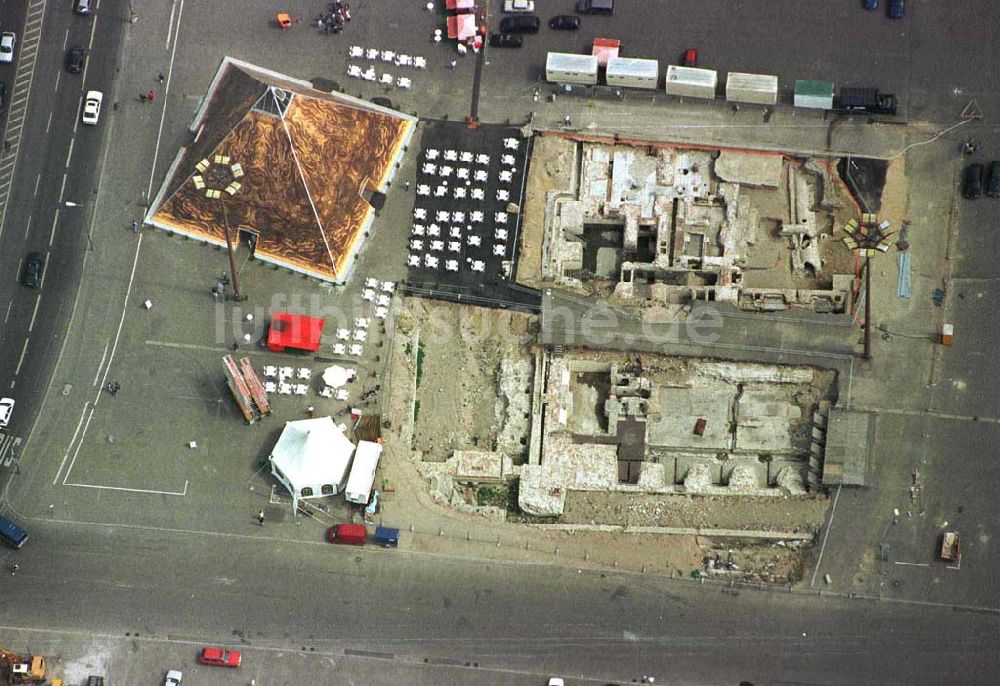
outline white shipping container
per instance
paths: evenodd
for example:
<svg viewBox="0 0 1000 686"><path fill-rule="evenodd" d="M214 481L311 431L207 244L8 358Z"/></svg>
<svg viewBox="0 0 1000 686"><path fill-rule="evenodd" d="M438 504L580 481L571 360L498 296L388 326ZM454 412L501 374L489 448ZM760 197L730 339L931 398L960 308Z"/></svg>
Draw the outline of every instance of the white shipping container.
<svg viewBox="0 0 1000 686"><path fill-rule="evenodd" d="M726 90L726 97L728 101L735 102L753 103L766 105L775 104L777 100L778 90L778 77L770 75L730 72L727 77Z"/></svg>
<svg viewBox="0 0 1000 686"><path fill-rule="evenodd" d="M359 441L355 453L350 473L345 490L345 497L348 502L364 505L368 503L374 482L376 471L382 450L381 444L367 441Z"/></svg>
<svg viewBox="0 0 1000 686"><path fill-rule="evenodd" d="M613 57L608 60L606 72L606 81L609 86L619 86L652 89L657 88L659 77L659 69L657 60L633 58Z"/></svg>
<svg viewBox="0 0 1000 686"><path fill-rule="evenodd" d="M557 83L596 84L598 79L598 58L593 55L586 55L565 53L549 52L546 61L546 81Z"/></svg>
<svg viewBox="0 0 1000 686"><path fill-rule="evenodd" d="M672 95L706 98L715 98L717 82L717 72L713 70L687 67L676 65L669 65L667 72L665 84L665 91Z"/></svg>

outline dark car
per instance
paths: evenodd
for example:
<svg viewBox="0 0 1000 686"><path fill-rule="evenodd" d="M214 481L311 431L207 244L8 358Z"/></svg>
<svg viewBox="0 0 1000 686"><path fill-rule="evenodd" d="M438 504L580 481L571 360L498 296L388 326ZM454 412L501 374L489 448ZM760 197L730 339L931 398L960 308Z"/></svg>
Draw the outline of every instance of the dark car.
<svg viewBox="0 0 1000 686"><path fill-rule="evenodd" d="M77 46L73 46L67 51L65 64L67 72L76 74L81 72L83 68L85 57L85 51L83 47Z"/></svg>
<svg viewBox="0 0 1000 686"><path fill-rule="evenodd" d="M576 10L578 14L589 14L612 15L614 10L614 0L578 0Z"/></svg>
<svg viewBox="0 0 1000 686"><path fill-rule="evenodd" d="M579 29L580 25L580 18L572 15L558 15L551 18L548 23L549 28L555 30L567 30L574 31Z"/></svg>
<svg viewBox="0 0 1000 686"><path fill-rule="evenodd" d="M540 26L540 18L534 15L523 15L503 18L499 25L499 29L500 33L508 34L513 33L538 33Z"/></svg>
<svg viewBox="0 0 1000 686"><path fill-rule="evenodd" d="M900 19L904 17L905 11L905 5L904 0L888 0L887 12L888 17L892 19Z"/></svg>
<svg viewBox="0 0 1000 686"><path fill-rule="evenodd" d="M986 190L986 194L991 197L1000 197L1000 161L993 161L990 165Z"/></svg>
<svg viewBox="0 0 1000 686"><path fill-rule="evenodd" d="M697 49L689 48L682 54L682 66L694 68L697 67L698 59L698 54Z"/></svg>
<svg viewBox="0 0 1000 686"><path fill-rule="evenodd" d="M32 288L38 287L41 281L45 263L45 254L38 252L32 252L27 257L25 261L21 277L21 283L25 286Z"/></svg>
<svg viewBox="0 0 1000 686"><path fill-rule="evenodd" d="M878 4L879 0L862 0L863 7L867 10L874 10L878 8Z"/></svg>
<svg viewBox="0 0 1000 686"><path fill-rule="evenodd" d="M515 34L511 34L491 33L489 37L489 45L493 47L510 48L520 48L523 44L523 40L522 36Z"/></svg>
<svg viewBox="0 0 1000 686"><path fill-rule="evenodd" d="M7 87L5 82L0 82L0 114L5 110L7 97Z"/></svg>
<svg viewBox="0 0 1000 686"><path fill-rule="evenodd" d="M982 183L984 168L982 164L976 163L968 165L965 170L963 182L962 193L963 197L967 199L975 199L980 197L982 193Z"/></svg>

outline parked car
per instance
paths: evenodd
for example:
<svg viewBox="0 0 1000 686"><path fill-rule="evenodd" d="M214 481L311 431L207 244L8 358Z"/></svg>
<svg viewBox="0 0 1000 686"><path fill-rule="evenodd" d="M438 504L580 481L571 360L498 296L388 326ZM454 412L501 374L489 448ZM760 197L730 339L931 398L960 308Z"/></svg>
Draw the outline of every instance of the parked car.
<svg viewBox="0 0 1000 686"><path fill-rule="evenodd" d="M534 15L522 15L520 16L506 17L502 19L499 25L499 29L500 33L538 33L540 26L540 18Z"/></svg>
<svg viewBox="0 0 1000 686"><path fill-rule="evenodd" d="M682 65L686 67L697 67L698 59L698 54L697 49L689 48L682 54Z"/></svg>
<svg viewBox="0 0 1000 686"><path fill-rule="evenodd" d="M570 15L556 15L549 20L548 25L550 29L557 30L563 30L574 31L579 29L580 25L580 19L578 16Z"/></svg>
<svg viewBox="0 0 1000 686"><path fill-rule="evenodd" d="M489 37L489 45L493 47L512 48L520 48L523 44L523 37L517 34L511 34L491 33Z"/></svg>
<svg viewBox="0 0 1000 686"><path fill-rule="evenodd" d="M163 686L180 686L182 679L182 672L177 670L171 670L167 672L165 677Z"/></svg>
<svg viewBox="0 0 1000 686"><path fill-rule="evenodd" d="M327 532L327 540L331 543L343 544L364 545L367 540L367 530L364 524L340 524L330 527Z"/></svg>
<svg viewBox="0 0 1000 686"><path fill-rule="evenodd" d="M89 125L96 125L99 119L103 95L100 91L92 90L87 93L85 100L82 116L82 123Z"/></svg>
<svg viewBox="0 0 1000 686"><path fill-rule="evenodd" d="M591 14L612 15L614 10L614 0L578 0L577 9L577 14Z"/></svg>
<svg viewBox="0 0 1000 686"><path fill-rule="evenodd" d="M564 679L559 677L550 677L547 682L547 686L565 686Z"/></svg>
<svg viewBox="0 0 1000 686"><path fill-rule="evenodd" d="M66 68L69 73L80 73L83 68L85 57L85 51L83 47L79 46L75 46L68 49L66 56Z"/></svg>
<svg viewBox="0 0 1000 686"><path fill-rule="evenodd" d="M3 397L5 398L0 398L0 428L6 427L11 419L15 403L15 399Z"/></svg>
<svg viewBox="0 0 1000 686"><path fill-rule="evenodd" d="M863 7L867 10L875 10L878 8L879 0L862 0Z"/></svg>
<svg viewBox="0 0 1000 686"><path fill-rule="evenodd" d="M964 198L969 199L976 199L980 197L982 193L982 181L984 169L983 165L978 163L972 163L966 167L964 175L962 193Z"/></svg>
<svg viewBox="0 0 1000 686"><path fill-rule="evenodd" d="M5 82L0 82L0 114L5 110L7 97L7 87Z"/></svg>
<svg viewBox="0 0 1000 686"><path fill-rule="evenodd" d="M991 197L1000 197L1000 161L994 161L990 163L986 190L986 194Z"/></svg>
<svg viewBox="0 0 1000 686"><path fill-rule="evenodd" d="M887 11L888 17L892 19L900 19L904 17L905 13L905 7L904 0L888 0Z"/></svg>
<svg viewBox="0 0 1000 686"><path fill-rule="evenodd" d="M14 59L14 53L16 42L16 35L12 32L5 32L0 35L0 63L12 63Z"/></svg>
<svg viewBox="0 0 1000 686"><path fill-rule="evenodd" d="M32 288L38 287L41 282L46 260L45 254L38 252L33 252L28 254L24 264L21 276L21 283L25 286Z"/></svg>
<svg viewBox="0 0 1000 686"><path fill-rule="evenodd" d="M199 655L198 660L201 664L224 667L236 668L240 666L241 662L241 653L237 651L232 651L219 647L204 647Z"/></svg>
<svg viewBox="0 0 1000 686"><path fill-rule="evenodd" d="M535 8L534 0L505 0L504 4L503 11L507 13L533 13Z"/></svg>
<svg viewBox="0 0 1000 686"><path fill-rule="evenodd" d="M91 0L74 0L73 7L74 13L81 15L85 15L90 14L91 10Z"/></svg>

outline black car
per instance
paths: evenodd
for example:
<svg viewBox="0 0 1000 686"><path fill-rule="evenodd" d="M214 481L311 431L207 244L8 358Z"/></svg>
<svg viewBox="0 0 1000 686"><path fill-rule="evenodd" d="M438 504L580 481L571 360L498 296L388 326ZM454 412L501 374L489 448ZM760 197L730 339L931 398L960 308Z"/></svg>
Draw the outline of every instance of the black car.
<svg viewBox="0 0 1000 686"><path fill-rule="evenodd" d="M574 31L579 29L580 25L580 19L578 16L568 15L558 15L551 18L548 24L549 28L555 30L567 30Z"/></svg>
<svg viewBox="0 0 1000 686"><path fill-rule="evenodd" d="M989 171L986 190L986 194L991 197L1000 197L1000 161L993 161L989 167Z"/></svg>
<svg viewBox="0 0 1000 686"><path fill-rule="evenodd" d="M85 51L83 47L77 46L73 46L67 51L65 64L67 72L76 74L81 72L83 68L85 57Z"/></svg>
<svg viewBox="0 0 1000 686"><path fill-rule="evenodd" d="M0 82L0 114L5 110L7 97L7 87L5 82Z"/></svg>
<svg viewBox="0 0 1000 686"><path fill-rule="evenodd" d="M982 193L982 183L984 168L982 164L976 163L968 165L965 170L962 191L963 197L967 199L975 199L980 197Z"/></svg>
<svg viewBox="0 0 1000 686"><path fill-rule="evenodd" d="M614 11L614 0L577 0L577 14L587 14L612 15Z"/></svg>
<svg viewBox="0 0 1000 686"><path fill-rule="evenodd" d="M890 19L902 19L905 14L905 7L904 0L889 0L887 7L887 14Z"/></svg>
<svg viewBox="0 0 1000 686"><path fill-rule="evenodd" d="M489 45L493 47L512 48L520 48L523 44L523 40L522 36L515 34L511 34L491 33L489 37Z"/></svg>
<svg viewBox="0 0 1000 686"><path fill-rule="evenodd" d="M534 15L522 15L503 18L499 25L499 29L500 33L508 34L513 33L538 33L540 26L540 21L538 17Z"/></svg>
<svg viewBox="0 0 1000 686"><path fill-rule="evenodd" d="M45 254L38 252L32 252L27 257L25 261L21 277L21 283L25 286L32 288L36 288L40 284L45 264Z"/></svg>

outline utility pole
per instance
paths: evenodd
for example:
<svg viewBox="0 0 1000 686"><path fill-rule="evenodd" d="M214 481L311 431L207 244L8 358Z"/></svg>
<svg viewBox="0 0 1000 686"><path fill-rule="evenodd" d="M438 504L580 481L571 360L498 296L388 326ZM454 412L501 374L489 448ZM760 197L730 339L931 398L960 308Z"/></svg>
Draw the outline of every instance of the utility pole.
<svg viewBox="0 0 1000 686"><path fill-rule="evenodd" d="M235 301L240 303L243 299L239 284L238 277L235 263L235 259L229 224L224 199L222 203L224 230L226 240L228 256Z"/></svg>

